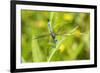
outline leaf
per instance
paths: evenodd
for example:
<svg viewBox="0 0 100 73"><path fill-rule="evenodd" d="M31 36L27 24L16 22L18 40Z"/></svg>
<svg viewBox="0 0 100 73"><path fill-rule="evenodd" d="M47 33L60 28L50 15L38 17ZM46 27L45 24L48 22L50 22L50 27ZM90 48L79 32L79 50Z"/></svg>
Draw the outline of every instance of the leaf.
<svg viewBox="0 0 100 73"><path fill-rule="evenodd" d="M43 62L45 57L44 56L40 48L39 47L37 40L37 39L33 40L32 41L32 53L33 61L36 62ZM34 38L34 35L33 36Z"/></svg>

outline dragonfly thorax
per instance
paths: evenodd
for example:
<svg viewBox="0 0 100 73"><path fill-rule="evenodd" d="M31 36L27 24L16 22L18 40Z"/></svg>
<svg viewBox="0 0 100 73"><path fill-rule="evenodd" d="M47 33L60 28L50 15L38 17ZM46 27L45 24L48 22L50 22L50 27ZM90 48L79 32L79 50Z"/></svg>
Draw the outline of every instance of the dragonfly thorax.
<svg viewBox="0 0 100 73"><path fill-rule="evenodd" d="M55 39L55 33L52 32L50 33L53 39Z"/></svg>

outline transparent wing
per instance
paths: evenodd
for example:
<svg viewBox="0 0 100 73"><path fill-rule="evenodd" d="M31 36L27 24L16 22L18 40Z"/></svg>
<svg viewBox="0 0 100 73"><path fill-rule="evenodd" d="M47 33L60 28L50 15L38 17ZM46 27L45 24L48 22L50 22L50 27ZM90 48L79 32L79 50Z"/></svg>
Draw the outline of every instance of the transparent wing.
<svg viewBox="0 0 100 73"><path fill-rule="evenodd" d="M74 27L76 28L72 28L74 29L68 32L70 33L66 33L62 34L63 33L59 34L61 33L56 33L56 36L63 36L61 35L65 36L72 35L74 32L75 31L77 30L79 26Z"/></svg>
<svg viewBox="0 0 100 73"><path fill-rule="evenodd" d="M56 31L57 35L59 33L61 35L66 34L67 35L77 29L79 26L76 21L77 21L77 19L79 16L79 14L75 14L74 17L75 18L71 21L69 22L66 22L59 27L58 28ZM78 27L77 28L77 26L78 26ZM74 30L73 31L73 29L74 29Z"/></svg>
<svg viewBox="0 0 100 73"><path fill-rule="evenodd" d="M50 34L41 34L43 35L39 35L32 39L37 39L44 38L50 36Z"/></svg>

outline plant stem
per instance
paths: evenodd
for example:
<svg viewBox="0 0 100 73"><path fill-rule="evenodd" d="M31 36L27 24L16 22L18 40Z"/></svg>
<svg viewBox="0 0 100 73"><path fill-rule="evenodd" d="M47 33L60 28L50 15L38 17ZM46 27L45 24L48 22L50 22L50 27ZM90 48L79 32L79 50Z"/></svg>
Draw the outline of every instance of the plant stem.
<svg viewBox="0 0 100 73"><path fill-rule="evenodd" d="M58 43L57 44L56 48L52 48L54 49L52 53L50 55L47 61L47 62L51 62L50 61L55 53L58 49L61 44L66 38L65 38Z"/></svg>
<svg viewBox="0 0 100 73"><path fill-rule="evenodd" d="M50 61L52 58L57 49L53 48L54 49L50 56L49 57L47 61L47 62L51 62Z"/></svg>
<svg viewBox="0 0 100 73"><path fill-rule="evenodd" d="M54 16L54 12L51 12L50 15L50 24L52 24L52 21Z"/></svg>

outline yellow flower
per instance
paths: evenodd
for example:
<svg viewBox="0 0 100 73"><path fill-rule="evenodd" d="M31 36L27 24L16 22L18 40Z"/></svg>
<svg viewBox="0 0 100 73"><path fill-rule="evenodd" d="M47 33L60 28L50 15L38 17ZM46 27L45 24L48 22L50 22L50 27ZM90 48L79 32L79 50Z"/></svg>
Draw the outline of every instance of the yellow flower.
<svg viewBox="0 0 100 73"><path fill-rule="evenodd" d="M68 13L69 14L64 14L64 20L71 21L73 20L73 15Z"/></svg>
<svg viewBox="0 0 100 73"><path fill-rule="evenodd" d="M62 43L59 49L61 53L64 51L65 47Z"/></svg>
<svg viewBox="0 0 100 73"><path fill-rule="evenodd" d="M43 24L45 24L43 20L40 20L36 22L36 26L40 28L42 28L46 25Z"/></svg>
<svg viewBox="0 0 100 73"><path fill-rule="evenodd" d="M79 38L81 34L80 30L76 30L74 33L75 36Z"/></svg>

